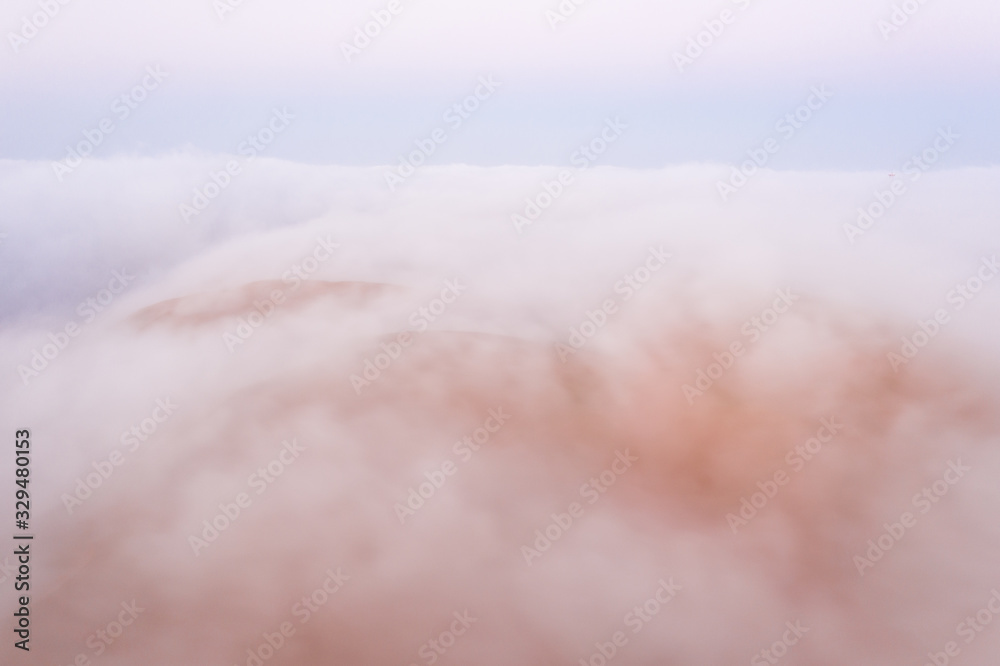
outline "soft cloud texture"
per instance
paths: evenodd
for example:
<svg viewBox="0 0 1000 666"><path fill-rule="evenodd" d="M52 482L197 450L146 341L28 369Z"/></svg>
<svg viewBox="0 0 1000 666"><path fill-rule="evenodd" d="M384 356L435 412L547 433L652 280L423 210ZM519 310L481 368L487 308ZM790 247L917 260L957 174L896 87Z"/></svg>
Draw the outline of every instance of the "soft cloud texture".
<svg viewBox="0 0 1000 666"><path fill-rule="evenodd" d="M949 292L987 268L996 248L996 169L957 169L924 173L880 221L850 244L843 228L891 182L885 173L782 173L764 170L724 205L715 189L730 167L703 165L659 170L591 169L519 235L510 219L558 173L556 168L425 167L388 199L381 169L304 166L262 158L188 225L177 209L226 157L178 155L166 159L88 161L54 197L47 163L5 162L2 185L10 212L1 251L20 292L7 298L0 351L0 417L8 430L32 427L38 583L34 658L69 664L132 598L145 610L100 659L105 664L254 663L248 656L287 620L297 628L268 664L427 664L420 650L466 609L477 620L440 663L509 664L579 663L621 629L629 638L616 659L629 664L747 663L798 620L810 631L788 650L787 663L918 663L956 637L956 626L988 601L995 586L997 437L996 281L958 307ZM124 266L136 279L26 386L16 370L60 328ZM832 417L844 428L735 535L725 517L788 464L786 455ZM582 516L529 566L521 549L575 500L586 508ZM909 509L917 524L861 577L854 559ZM395 506L449 459L458 469L404 525ZM190 540L242 491L253 503L196 556ZM887 358L942 308L950 321L897 372ZM639 460L591 505L579 490L626 449ZM500 407L511 417L467 463L452 448ZM692 401L682 391L735 340L746 353ZM366 386L350 379L422 320L431 324ZM65 496L117 448L125 461L70 513ZM562 363L559 349L608 298L618 306L598 333ZM339 566L351 578L303 623L293 608ZM625 615L655 594L661 578L682 588L636 635ZM294 438L305 449L258 496L250 476ZM956 458L970 468L925 515L910 498L939 479ZM990 626L961 648L965 664L991 664L1000 635ZM129 446L121 434L150 417L167 396L178 406L142 444ZM795 303L754 340L743 329L775 303L777 290L792 290ZM276 289L285 297L242 344L226 340ZM421 313L456 279L462 293L432 321ZM652 276L628 301L619 282L645 265ZM650 248L672 256L653 271ZM312 273L296 286L294 267Z"/></svg>

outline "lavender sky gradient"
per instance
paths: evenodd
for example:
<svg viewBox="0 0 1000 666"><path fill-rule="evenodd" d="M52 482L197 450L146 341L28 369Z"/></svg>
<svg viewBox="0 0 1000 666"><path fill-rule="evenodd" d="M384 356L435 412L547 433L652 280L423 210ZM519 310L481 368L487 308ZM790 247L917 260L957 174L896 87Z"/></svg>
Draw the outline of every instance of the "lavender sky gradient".
<svg viewBox="0 0 1000 666"><path fill-rule="evenodd" d="M4 43L0 56L0 158L52 160L65 156L65 147L108 114L113 100L139 82L147 65L161 65L170 78L94 152L97 158L122 154L152 156L177 151L229 153L279 105L296 113L296 125L270 153L271 157L321 164L374 165L391 163L440 123L444 109L471 92L479 75L494 75L503 88L431 158L431 163L558 165L609 116L620 115L632 128L602 163L647 168L687 162L735 162L772 131L774 122L803 101L812 85L826 84L836 97L771 163L777 169L891 169L924 145L937 127L950 124L968 138L949 155L949 166L994 165L1000 150L995 124L1000 108L1000 48L995 38L1000 22L1000 6L987 0L926 1L900 29L883 38L877 22L890 19L895 3L888 0L749 0L656 2L649 0L587 1L553 30L545 15L559 0L401 0L402 10L359 56L348 63L340 47L387 2L326 3L315 0L247 0L221 18L210 0L130 3L123 0L69 1L29 42L14 47L9 35L20 30L23 18L39 11L37 0L10 0L0 12ZM727 8L734 20L691 66L679 73L674 55Z"/></svg>

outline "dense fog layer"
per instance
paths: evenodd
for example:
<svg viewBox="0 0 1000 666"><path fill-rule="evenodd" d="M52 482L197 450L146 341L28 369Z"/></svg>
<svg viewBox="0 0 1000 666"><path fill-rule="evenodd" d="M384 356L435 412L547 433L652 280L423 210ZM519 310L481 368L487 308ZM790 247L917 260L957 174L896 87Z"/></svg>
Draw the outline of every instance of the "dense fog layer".
<svg viewBox="0 0 1000 666"><path fill-rule="evenodd" d="M1000 647L1000 629L988 623L1000 609L997 455L997 170L970 169L913 174L760 171L723 200L717 183L731 178L731 168L708 164L652 171L594 168L560 181L560 168L433 167L418 171L388 197L383 170L304 166L264 159L187 220L182 209L226 159L180 155L161 159L91 162L54 190L47 163L3 162L5 282L0 353L0 416L6 430L31 429L33 663L43 664L566 664L893 664L992 664ZM5 585L12 585L14 559L0 557ZM15 467L8 456L0 466L9 486Z"/></svg>

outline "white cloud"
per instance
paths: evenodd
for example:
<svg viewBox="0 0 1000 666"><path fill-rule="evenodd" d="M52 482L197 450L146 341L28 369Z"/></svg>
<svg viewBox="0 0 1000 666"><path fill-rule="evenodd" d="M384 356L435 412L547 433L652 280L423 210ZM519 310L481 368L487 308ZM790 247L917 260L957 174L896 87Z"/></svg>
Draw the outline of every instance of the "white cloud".
<svg viewBox="0 0 1000 666"><path fill-rule="evenodd" d="M619 657L629 663L738 663L781 638L786 621L801 620L811 631L789 651L789 663L899 663L954 639L956 625L988 599L995 582L995 423L997 281L959 311L946 295L995 250L997 169L929 172L853 247L841 228L889 177L883 173L761 173L726 206L714 196L714 182L729 170L712 164L645 171L595 167L519 236L509 219L553 168L425 168L387 199L379 170L303 166L263 158L189 226L176 215L177 204L221 157L177 157L88 163L57 189L45 164L6 162L1 183L11 211L0 253L18 271L39 271L20 288L43 300L49 285L72 282L80 299L99 292L112 269L130 261L143 278L82 329L26 387L15 372L74 313L75 297L40 322L15 308L0 339L0 418L8 429L32 427L41 580L34 610L71 642L40 641L32 650L65 664L90 649L79 639L114 619L119 603L135 598L145 610L105 658L111 663L241 663L327 574L341 566L351 580L282 646L274 662L321 663L344 656L365 664L419 663L418 649L467 608L479 620L447 653L457 663L574 663L622 628L624 615L670 577L684 587ZM848 425L736 538L724 517L830 415ZM851 562L956 455L973 470L862 578ZM402 527L392 507L448 457L453 444L501 404L513 418ZM196 559L186 539L247 487L247 478L293 437L306 448L295 463ZM580 495L579 488L627 447L640 460L529 568L519 548ZM358 397L349 379L441 291L442 280L458 278L469 288ZM70 516L61 497L121 445L120 434L149 416L167 395L177 410ZM949 309L951 322L896 374L885 355L941 306ZM745 353L691 407L680 389L735 339L745 343ZM601 330L563 365L554 347L609 297L620 306ZM794 290L801 299L755 342L741 327L773 304L777 288ZM222 338L277 288L286 297L232 353ZM633 298L615 288L662 244L673 256ZM312 270L305 263L327 235L341 246ZM994 654L1000 634L984 632L964 653ZM311 277L294 290L283 274L303 265ZM368 290L335 282L385 283Z"/></svg>

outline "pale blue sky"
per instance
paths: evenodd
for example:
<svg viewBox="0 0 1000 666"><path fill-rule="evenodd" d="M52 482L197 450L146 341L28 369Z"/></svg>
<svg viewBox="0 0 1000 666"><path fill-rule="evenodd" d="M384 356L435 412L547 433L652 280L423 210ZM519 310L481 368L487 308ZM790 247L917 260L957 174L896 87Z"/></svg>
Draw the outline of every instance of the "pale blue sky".
<svg viewBox="0 0 1000 666"><path fill-rule="evenodd" d="M892 169L927 144L938 127L952 125L964 138L948 156L950 166L996 164L1000 146L994 120L1000 116L1000 48L996 40L1000 7L984 0L926 2L896 30L882 35L895 3L881 0L727 0L713 1L589 0L553 28L549 23L558 0L401 1L390 23L349 63L341 48L378 11L385 21L388 0L340 3L335 8L317 0L247 0L220 18L212 0L184 0L135 3L122 0L78 0L63 6L28 40L24 22L40 12L38 1L12 0L0 12L5 38L0 61L0 158L57 159L106 117L116 128L94 151L95 158L126 154L155 155L176 150L234 153L247 134L262 128L274 106L289 107L296 121L267 151L270 156L315 163L368 165L392 163L442 123L443 111L475 90L477 77L490 74L503 84L430 158L435 163L510 164L566 163L578 144L596 134L606 117L619 116L631 126L621 141L601 159L604 164L647 167L693 161L734 162L774 132L775 122L806 100L811 86L826 84L835 96L786 144L770 165L776 168ZM148 66L159 66L169 77L121 121L112 112L113 100L141 82ZM676 55L701 33L708 48L679 72Z"/></svg>

